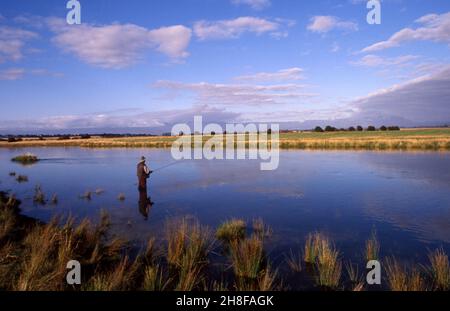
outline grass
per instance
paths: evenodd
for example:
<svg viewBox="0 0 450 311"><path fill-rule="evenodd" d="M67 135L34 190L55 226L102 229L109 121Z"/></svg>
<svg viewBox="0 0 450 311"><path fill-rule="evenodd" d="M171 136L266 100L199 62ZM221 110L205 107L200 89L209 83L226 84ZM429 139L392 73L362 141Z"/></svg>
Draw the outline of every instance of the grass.
<svg viewBox="0 0 450 311"><path fill-rule="evenodd" d="M304 248L304 261L308 264L315 264L318 255L321 242L324 238L322 234L318 232L314 233L312 233L308 234L306 240Z"/></svg>
<svg viewBox="0 0 450 311"><path fill-rule="evenodd" d="M28 176L24 175L19 175L16 177L16 181L20 183L28 182Z"/></svg>
<svg viewBox="0 0 450 311"><path fill-rule="evenodd" d="M225 242L229 242L237 240L240 240L244 238L246 234L246 225L245 221L238 219L232 219L230 220L225 222L221 224L218 228L216 232L216 237L217 239Z"/></svg>
<svg viewBox="0 0 450 311"><path fill-rule="evenodd" d="M434 283L435 287L440 290L447 291L450 289L450 266L448 257L442 248L430 253L428 257L431 265L430 269L431 273Z"/></svg>
<svg viewBox="0 0 450 311"><path fill-rule="evenodd" d="M340 278L341 278L342 264L339 258L339 252L329 240L325 236L321 236L316 240L317 254L316 267L317 271L316 282L319 286L322 286L328 288L335 289L339 286Z"/></svg>
<svg viewBox="0 0 450 311"><path fill-rule="evenodd" d="M366 260L368 261L375 260L379 260L380 245L378 241L377 236L375 231L373 231L371 236L366 242Z"/></svg>
<svg viewBox="0 0 450 311"><path fill-rule="evenodd" d="M427 290L425 280L423 276L420 271L414 268L410 268L406 265L401 263L394 258L386 258L385 263L386 271L388 283L390 290L395 291L423 291Z"/></svg>
<svg viewBox="0 0 450 311"><path fill-rule="evenodd" d="M118 200L123 202L124 200L125 202L126 197L124 193L120 193L117 198Z"/></svg>
<svg viewBox="0 0 450 311"><path fill-rule="evenodd" d="M36 155L29 153L24 153L26 154L19 155L11 159L11 161L19 163L24 165L28 165L33 164L39 161L39 159Z"/></svg>
<svg viewBox="0 0 450 311"><path fill-rule="evenodd" d="M221 243L215 244L210 230L194 219L184 218L168 221L166 227L166 240L160 241L150 238L146 246L136 253L127 242L110 236L109 230L111 223L107 214L103 211L96 225L87 220L77 220L71 217L64 219L56 217L47 224L22 216L19 208L20 202L13 196L0 191L0 290L47 290L51 291L78 290L122 291L127 290L171 291L232 290L284 290L292 287L286 287L278 274L278 268L271 265L265 254L264 239L255 231L249 236L232 240L227 247L227 253L222 250L226 247ZM325 235L317 232L309 235L306 241L311 255L303 256L292 250L283 263L300 278L305 273L311 273L316 284L313 289L330 290L364 290L363 276L359 273L357 265L346 261L347 279L341 276L342 265L339 251ZM390 290L400 291L435 290L448 290L449 280L449 258L442 248L429 253L430 263L424 268L405 264L392 257L387 258L383 263L382 283ZM67 271L66 262L74 259L80 261L82 269L82 286L68 285L65 281ZM212 262L212 257L226 254L228 262ZM302 269L305 259L313 259L313 269Z"/></svg>
<svg viewBox="0 0 450 311"><path fill-rule="evenodd" d="M34 202L42 205L46 203L45 196L44 192L43 192L41 187L40 185L36 185L35 189L35 193L33 199Z"/></svg>
<svg viewBox="0 0 450 311"><path fill-rule="evenodd" d="M421 129L403 129L399 131L352 132L344 131L318 133L307 131L296 133L284 133L280 134L279 146L283 149L329 149L352 150L450 150L450 128L425 128ZM0 142L0 147L31 147L40 146L44 147L55 146L62 146L67 147L72 146L92 148L170 148L177 137L130 137L110 138L96 137L94 136L90 139L86 140L80 139L64 140L52 139L48 138L43 140L27 138L12 144L7 142ZM203 141L209 140L210 136L203 136ZM247 140L245 146L248 147L252 143ZM231 138L234 136L230 134L225 136ZM245 134L237 134L242 136Z"/></svg>
<svg viewBox="0 0 450 311"><path fill-rule="evenodd" d="M256 280L258 277L260 272L263 267L264 259L263 242L261 238L256 235L252 235L251 237L238 241L233 241L230 245L230 255L235 276L239 278Z"/></svg>
<svg viewBox="0 0 450 311"><path fill-rule="evenodd" d="M301 254L294 254L292 250L290 250L289 254L285 256L286 263L287 263L291 271L298 273L302 271L302 259Z"/></svg>

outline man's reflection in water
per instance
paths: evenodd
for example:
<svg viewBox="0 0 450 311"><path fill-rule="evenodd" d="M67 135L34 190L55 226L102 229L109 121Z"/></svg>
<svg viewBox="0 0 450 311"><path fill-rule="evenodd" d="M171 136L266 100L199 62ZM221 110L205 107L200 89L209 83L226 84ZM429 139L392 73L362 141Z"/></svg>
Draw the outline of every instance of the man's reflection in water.
<svg viewBox="0 0 450 311"><path fill-rule="evenodd" d="M143 188L139 187L139 212L143 215L145 220L149 220L148 219L149 212L154 203L152 202L150 197L148 197L147 191L147 187Z"/></svg>

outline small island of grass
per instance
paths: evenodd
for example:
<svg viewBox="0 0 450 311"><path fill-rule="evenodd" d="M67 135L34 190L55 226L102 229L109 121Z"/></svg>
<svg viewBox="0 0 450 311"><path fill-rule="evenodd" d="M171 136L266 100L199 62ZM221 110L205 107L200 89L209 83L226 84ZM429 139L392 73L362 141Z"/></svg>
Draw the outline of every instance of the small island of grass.
<svg viewBox="0 0 450 311"><path fill-rule="evenodd" d="M28 165L33 164L39 161L39 158L35 155L30 153L26 153L15 157L11 159L11 161L23 164L24 165Z"/></svg>

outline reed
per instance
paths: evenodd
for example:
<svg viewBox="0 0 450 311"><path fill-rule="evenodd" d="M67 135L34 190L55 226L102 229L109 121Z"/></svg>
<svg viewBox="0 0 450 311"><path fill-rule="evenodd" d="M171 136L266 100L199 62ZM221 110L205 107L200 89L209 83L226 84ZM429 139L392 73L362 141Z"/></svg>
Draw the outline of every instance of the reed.
<svg viewBox="0 0 450 311"><path fill-rule="evenodd" d="M42 204L42 205L46 203L45 196L40 185L36 185L33 200L35 203Z"/></svg>
<svg viewBox="0 0 450 311"><path fill-rule="evenodd" d="M340 277L341 279L342 264L339 258L339 251L331 243L327 238L322 237L317 240L318 245L318 249L316 265L317 273L316 279L316 283L320 286L327 287L327 288L336 289L339 285Z"/></svg>
<svg viewBox="0 0 450 311"><path fill-rule="evenodd" d="M149 266L145 268L143 286L143 290L148 291L164 291L169 285L171 280L170 279L165 277L163 270L159 265L154 265L156 266Z"/></svg>
<svg viewBox="0 0 450 311"><path fill-rule="evenodd" d="M51 197L51 202L53 205L57 205L58 203L58 198L56 194L53 194L52 199Z"/></svg>
<svg viewBox="0 0 450 311"><path fill-rule="evenodd" d="M95 190L95 194L98 195L100 195L104 193L105 191L102 189L99 188Z"/></svg>
<svg viewBox="0 0 450 311"><path fill-rule="evenodd" d="M427 290L424 279L422 275L418 270L414 268L412 269L401 263L393 257L385 259L385 264L388 283L390 290L395 291L422 291Z"/></svg>
<svg viewBox="0 0 450 311"><path fill-rule="evenodd" d="M304 261L309 264L315 264L319 252L319 248L322 242L325 238L321 233L317 232L313 233L308 234L306 240L304 248Z"/></svg>
<svg viewBox="0 0 450 311"><path fill-rule="evenodd" d="M16 181L20 183L28 182L28 177L25 175L19 175L16 177Z"/></svg>
<svg viewBox="0 0 450 311"><path fill-rule="evenodd" d="M430 270L436 289L446 291L450 290L450 267L449 260L447 255L442 248L441 248L429 253L428 257L431 265Z"/></svg>
<svg viewBox="0 0 450 311"><path fill-rule="evenodd" d="M120 201L125 201L126 198L124 193L121 193L119 194L117 199Z"/></svg>
<svg viewBox="0 0 450 311"><path fill-rule="evenodd" d="M233 241L230 245L230 254L233 268L235 276L239 278L250 279L257 279L259 273L263 267L264 260L263 243L262 239L256 235L252 235L251 237L238 241Z"/></svg>
<svg viewBox="0 0 450 311"><path fill-rule="evenodd" d="M90 191L86 191L84 194L80 195L80 198L89 201L92 199L92 192Z"/></svg>
<svg viewBox="0 0 450 311"><path fill-rule="evenodd" d="M246 225L245 221L238 219L232 219L230 220L225 222L221 224L218 228L216 232L216 238L219 240L226 242L230 242L236 240L240 240L244 238L246 234Z"/></svg>
<svg viewBox="0 0 450 311"><path fill-rule="evenodd" d="M302 271L302 258L301 254L294 254L292 250L291 249L288 255L285 255L285 260L289 267L291 271L298 273Z"/></svg>
<svg viewBox="0 0 450 311"><path fill-rule="evenodd" d="M272 234L272 229L268 226L266 225L262 219L263 218L257 218L252 221L252 225L254 234L258 236L259 238L263 239L271 236Z"/></svg>
<svg viewBox="0 0 450 311"><path fill-rule="evenodd" d="M373 231L370 238L366 241L366 260L369 261L373 260L377 260L379 259L380 245L378 241L377 236L375 231Z"/></svg>

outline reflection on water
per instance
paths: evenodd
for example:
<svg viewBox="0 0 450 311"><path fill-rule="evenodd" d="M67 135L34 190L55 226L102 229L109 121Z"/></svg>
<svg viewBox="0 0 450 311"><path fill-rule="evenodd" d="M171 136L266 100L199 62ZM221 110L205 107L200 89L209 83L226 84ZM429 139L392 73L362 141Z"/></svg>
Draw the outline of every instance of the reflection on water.
<svg viewBox="0 0 450 311"><path fill-rule="evenodd" d="M391 254L410 259L423 260L427 249L441 245L449 251L450 239L450 153L407 153L304 151L281 151L279 169L275 171L260 171L259 162L246 160L196 161L183 161L173 166L170 150L134 149L31 148L26 150L0 150L0 189L11 189L23 202L23 212L46 221L56 214L71 214L80 217L97 218L103 208L112 216L114 233L139 242L151 235L162 236L164 222L169 218L190 215L213 227L230 218L242 218L249 220L261 217L272 227L274 235L269 246L274 257L281 251L302 246L306 233L318 230L326 232L338 245L346 257L360 257L365 241L375 227L378 233L384 255ZM136 164L141 155L145 155L150 169L157 169L148 181L148 189L137 191ZM24 167L10 162L10 157L29 150L44 160L33 166ZM47 197L58 194L58 205L35 206L32 199L34 188L39 183ZM10 170L28 176L30 182L18 184L9 174ZM90 201L78 198L87 191L94 191ZM118 193L124 193L126 198L123 202L117 199ZM95 195L95 190L100 188L106 190Z"/></svg>

